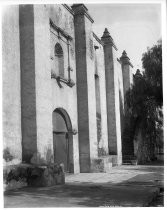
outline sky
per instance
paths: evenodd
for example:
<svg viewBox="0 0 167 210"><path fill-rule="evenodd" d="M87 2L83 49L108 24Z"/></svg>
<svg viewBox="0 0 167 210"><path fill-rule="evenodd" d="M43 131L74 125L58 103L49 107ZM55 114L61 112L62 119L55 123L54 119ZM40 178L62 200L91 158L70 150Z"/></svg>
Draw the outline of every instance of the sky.
<svg viewBox="0 0 167 210"><path fill-rule="evenodd" d="M147 51L147 47L152 47L161 37L161 4L86 4L90 15L94 21L93 25L93 29L96 34L100 39L104 31L104 28L108 28L108 30L114 41L118 49L118 53L120 56L125 49L134 67L133 70L133 74L138 69L142 70L142 61L141 63L142 54Z"/></svg>

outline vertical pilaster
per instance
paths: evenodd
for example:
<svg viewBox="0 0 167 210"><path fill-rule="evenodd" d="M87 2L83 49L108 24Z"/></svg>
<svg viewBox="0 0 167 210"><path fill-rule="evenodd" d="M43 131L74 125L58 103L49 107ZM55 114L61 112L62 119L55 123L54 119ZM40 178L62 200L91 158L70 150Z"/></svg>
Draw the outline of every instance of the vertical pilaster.
<svg viewBox="0 0 167 210"><path fill-rule="evenodd" d="M34 29L35 51L35 71L36 93L36 112L37 134L37 149L41 156L44 160L49 161L49 160L53 154L53 144L52 121L52 98L51 77L50 54L50 31L49 16L49 12L46 5L34 5ZM54 99L57 100L59 99Z"/></svg>
<svg viewBox="0 0 167 210"><path fill-rule="evenodd" d="M133 79L132 72L133 65L132 65L128 56L127 55L126 51L123 51L122 56L120 58L122 68L123 82L124 95L125 96L127 92L133 83ZM126 98L124 97L125 99L126 101Z"/></svg>
<svg viewBox="0 0 167 210"><path fill-rule="evenodd" d="M93 21L91 17L89 16L87 8L82 4L73 4L72 8L74 12L75 39L76 60L77 90L78 112L78 123L79 145L80 167L81 172L91 172L91 163L94 158L97 158L97 141L96 118L96 108L95 110L96 105L95 92L94 69L94 59L92 29L92 25Z"/></svg>
<svg viewBox="0 0 167 210"><path fill-rule="evenodd" d="M31 158L38 152L41 159L36 161L47 161L47 157L49 159L52 154L53 150L52 131L52 111L51 88L51 71L49 63L50 59L50 43L49 18L47 14L47 11L44 5L20 5L20 17L19 15L20 23L20 57L21 79L21 109L22 131L22 137L23 161L30 162Z"/></svg>
<svg viewBox="0 0 167 210"><path fill-rule="evenodd" d="M29 162L35 152L37 152L37 135L36 112L36 95L35 72L35 57L34 34L34 10L33 5L20 5L19 10L20 37L20 57L21 79L21 113L22 135L22 151L23 161Z"/></svg>
<svg viewBox="0 0 167 210"><path fill-rule="evenodd" d="M100 106L96 108L96 112L98 110L100 111L101 119L101 128L100 137L100 141L98 144L99 149L98 154L99 156L103 155L108 154L108 139L107 120L107 116L106 97L106 87L105 76L104 57L103 44L99 38L94 34L93 33L94 39L94 45L95 51L94 49L95 55L95 76L98 75L99 85L100 86L96 88L98 89L99 87L99 97L96 98L99 100ZM96 84L96 80L95 78L95 82ZM97 128L98 130L98 126L97 124ZM98 135L98 132L97 133Z"/></svg>
<svg viewBox="0 0 167 210"><path fill-rule="evenodd" d="M107 116L108 132L108 136L109 154L112 155L117 155L118 164L122 163L121 162L121 141L120 120L119 99L118 80L118 76L117 74L115 62L117 62L115 55L115 52L117 49L111 36L107 29L105 29L104 33L101 39L103 41L104 45L104 52L105 68L106 90L107 110Z"/></svg>
<svg viewBox="0 0 167 210"><path fill-rule="evenodd" d="M133 83L133 79L132 70L133 66L130 61L129 57L127 55L126 51L124 50L121 57L120 58L122 69L123 80L124 98L124 115L122 119L123 120L122 125L123 125L122 134L122 147L123 159L127 159L127 156L133 156L134 152L133 137L133 129L131 124L131 120L129 115L127 111L127 107L126 96L127 91L129 90Z"/></svg>

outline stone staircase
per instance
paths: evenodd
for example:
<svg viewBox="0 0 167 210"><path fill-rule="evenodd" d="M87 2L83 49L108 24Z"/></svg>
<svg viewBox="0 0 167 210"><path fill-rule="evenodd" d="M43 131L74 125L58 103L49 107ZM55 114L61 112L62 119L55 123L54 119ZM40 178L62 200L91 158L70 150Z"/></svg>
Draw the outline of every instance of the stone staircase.
<svg viewBox="0 0 167 210"><path fill-rule="evenodd" d="M122 164L125 165L137 165L137 160L135 156L133 155L123 155L123 157Z"/></svg>
<svg viewBox="0 0 167 210"><path fill-rule="evenodd" d="M127 127L127 128L124 129L123 136L123 146L122 144L123 155L126 155L133 154L134 150L133 139L133 129Z"/></svg>
<svg viewBox="0 0 167 210"><path fill-rule="evenodd" d="M137 165L137 160L135 156L134 155L134 144L133 140L134 136L134 129L135 131L134 124L133 126L131 122L130 124L130 120L131 119L127 118L127 123L125 127L123 132L122 149L122 164L125 165Z"/></svg>

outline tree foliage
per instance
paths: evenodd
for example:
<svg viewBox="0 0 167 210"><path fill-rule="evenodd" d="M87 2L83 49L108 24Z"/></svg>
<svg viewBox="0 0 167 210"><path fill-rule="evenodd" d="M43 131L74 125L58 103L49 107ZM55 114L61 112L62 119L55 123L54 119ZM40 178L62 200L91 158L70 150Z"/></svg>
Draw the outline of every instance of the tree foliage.
<svg viewBox="0 0 167 210"><path fill-rule="evenodd" d="M159 108L163 105L162 82L162 46L160 41L151 48L147 50L148 51L142 55L142 60L144 71L142 75L138 69L134 77L134 82L132 88L128 92L126 97L126 101L128 109L129 114L132 116L133 124L135 124L135 129L137 133L141 132L140 153L142 153L142 160L139 160L139 162L143 162L148 161L154 159L154 154L156 144L157 146L157 141L160 129L162 129L162 109Z"/></svg>
<svg viewBox="0 0 167 210"><path fill-rule="evenodd" d="M149 84L151 89L150 88L151 92L148 94L150 94L154 97L156 101L158 106L162 106L163 102L163 98L162 83L162 44L161 40L159 41L158 41L156 45L155 44L152 48L148 48L147 52L143 54L142 61L143 67L145 70L145 78Z"/></svg>

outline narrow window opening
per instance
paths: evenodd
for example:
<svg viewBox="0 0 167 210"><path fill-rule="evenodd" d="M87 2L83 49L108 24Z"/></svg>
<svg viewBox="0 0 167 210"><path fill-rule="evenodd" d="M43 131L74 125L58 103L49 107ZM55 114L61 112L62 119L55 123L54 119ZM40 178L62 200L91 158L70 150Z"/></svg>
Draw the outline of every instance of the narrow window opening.
<svg viewBox="0 0 167 210"><path fill-rule="evenodd" d="M100 98L100 88L99 79L98 75L95 74L95 86L96 102L96 112L97 128L97 135L98 145L99 145L101 138L101 113Z"/></svg>
<svg viewBox="0 0 167 210"><path fill-rule="evenodd" d="M56 59L55 60L56 68L58 68L59 75L60 77L64 77L64 57L62 48L60 44L58 42L55 46L55 57Z"/></svg>

